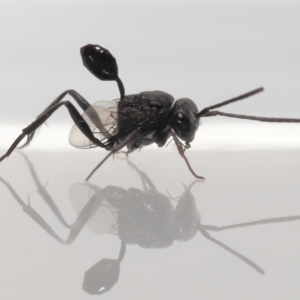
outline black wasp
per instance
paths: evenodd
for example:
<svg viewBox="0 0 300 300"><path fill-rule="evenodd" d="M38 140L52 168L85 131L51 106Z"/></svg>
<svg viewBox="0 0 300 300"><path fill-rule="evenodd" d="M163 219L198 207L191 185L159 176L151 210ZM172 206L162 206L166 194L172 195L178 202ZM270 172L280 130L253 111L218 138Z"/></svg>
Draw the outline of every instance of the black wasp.
<svg viewBox="0 0 300 300"><path fill-rule="evenodd" d="M60 95L38 116L36 120L26 127L4 155L0 158L0 162L11 154L25 136L29 136L24 146L29 144L38 128L59 108L64 105L68 110L75 124L71 131L69 139L73 146L81 148L101 147L110 152L92 172L87 179L113 154L119 151L127 145L128 153L154 143L161 147L165 145L170 136L174 141L180 154L184 159L193 175L198 178L204 179L193 171L185 155L185 151L193 140L199 125L199 121L201 117L221 116L267 122L300 122L300 119L271 118L241 115L221 112L215 109L246 98L263 91L262 87L239 96L205 108L200 111L192 100L185 98L175 101L171 95L161 91L149 91L131 95L125 95L125 90L122 82L118 75L118 68L116 60L108 50L98 45L88 45L81 48L80 52L85 67L100 80L117 82L120 94L120 99L110 102L97 102L93 106L74 90L67 90ZM71 95L83 110L85 114L81 115L70 101L61 101L67 94Z"/></svg>

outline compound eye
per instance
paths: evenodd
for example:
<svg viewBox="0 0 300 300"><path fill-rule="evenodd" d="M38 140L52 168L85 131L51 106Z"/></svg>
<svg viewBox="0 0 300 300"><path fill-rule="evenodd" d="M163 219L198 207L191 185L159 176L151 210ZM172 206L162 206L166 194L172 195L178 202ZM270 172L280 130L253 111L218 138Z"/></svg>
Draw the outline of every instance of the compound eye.
<svg viewBox="0 0 300 300"><path fill-rule="evenodd" d="M181 133L183 134L187 134L191 133L192 129L192 125L190 119L181 113L178 113L177 115L176 126Z"/></svg>

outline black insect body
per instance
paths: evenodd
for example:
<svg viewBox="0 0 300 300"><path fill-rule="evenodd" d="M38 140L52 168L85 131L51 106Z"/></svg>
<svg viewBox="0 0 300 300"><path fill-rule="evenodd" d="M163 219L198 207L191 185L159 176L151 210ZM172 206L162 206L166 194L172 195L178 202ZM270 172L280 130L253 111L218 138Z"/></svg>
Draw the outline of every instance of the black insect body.
<svg viewBox="0 0 300 300"><path fill-rule="evenodd" d="M126 146L129 153L135 150L154 143L160 147L165 146L169 138L173 139L180 154L185 160L190 170L196 178L204 179L193 171L185 155L185 151L193 140L199 125L200 117L221 116L267 122L300 122L300 119L273 118L239 115L217 111L215 109L246 98L263 91L263 87L198 111L197 107L192 100L185 98L175 101L171 95L161 91L150 91L132 95L125 95L125 90L122 82L118 75L118 67L115 59L107 49L97 45L87 45L80 50L84 66L100 80L117 82L121 98L110 102L101 101L92 105L74 90L67 90L56 98L37 118L33 123L26 127L4 155L0 158L0 162L11 154L26 135L28 139L24 146L29 144L38 128L60 107L64 105L68 110L75 124L71 130L69 140L74 147L82 148L101 147L110 152L92 172L87 179L113 154L119 151ZM70 101L61 101L67 94L71 95L83 110L85 114L81 115Z"/></svg>
<svg viewBox="0 0 300 300"><path fill-rule="evenodd" d="M190 99L183 99L177 100L174 104L174 98L170 95L161 91L153 91L151 92L143 92L139 94L127 95L116 101L100 101L89 107L82 116L92 131L94 136L105 145L105 149L110 151L107 157L121 149L126 145L129 152L136 150L148 145L155 143L160 147L164 146L172 134L183 156L184 154L184 149L194 138L195 133L199 125L199 120L195 115L198 111L196 105ZM70 134L69 140L72 145L79 148L88 148L96 146L86 137L82 133L79 127L75 124ZM186 142L184 147L177 137ZM100 166L98 165L95 170ZM195 174L196 177L200 177Z"/></svg>

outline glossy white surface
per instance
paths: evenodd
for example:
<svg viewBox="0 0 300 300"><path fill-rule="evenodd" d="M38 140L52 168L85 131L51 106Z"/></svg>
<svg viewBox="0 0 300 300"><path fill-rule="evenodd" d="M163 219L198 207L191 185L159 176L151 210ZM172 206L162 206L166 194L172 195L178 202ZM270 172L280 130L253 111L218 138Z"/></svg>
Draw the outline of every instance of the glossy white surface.
<svg viewBox="0 0 300 300"><path fill-rule="evenodd" d="M273 223L225 230L221 232L210 231L211 236L248 258L266 272L262 275L244 262L198 233L194 238L186 242L176 242L166 249L143 249L136 245L128 245L125 257L121 264L119 280L110 291L100 296L104 299L184 299L270 299L297 299L300 291L298 281L300 274L299 244L300 222L299 182L300 170L299 150L275 149L244 151L190 150L187 154L194 169L206 178L205 182L196 184L191 191L195 198L202 224L223 226L274 218ZM111 235L98 235L85 228L72 245L61 245L26 215L5 186L1 182L0 191L1 203L0 234L1 238L0 277L2 287L1 297L5 299L87 299L92 297L82 290L83 274L94 264L104 258L117 259L120 248L120 239ZM77 216L69 200L68 191L73 184L81 182L103 155L103 151L83 151L70 149L70 151L26 151L42 184L67 222L71 225ZM140 153L133 154L130 160L149 176L159 192L166 195L166 189L174 198L183 192L183 184L189 185L194 179L177 153L171 149L145 150ZM69 232L57 219L39 194L24 158L16 153L1 164L1 177L11 185L26 204L29 198L31 207L36 210L60 237L66 239ZM109 185L127 188L132 187L142 189L142 182L135 172L122 160L109 161L96 173L90 182L103 188ZM278 218L296 216L291 222L274 223Z"/></svg>

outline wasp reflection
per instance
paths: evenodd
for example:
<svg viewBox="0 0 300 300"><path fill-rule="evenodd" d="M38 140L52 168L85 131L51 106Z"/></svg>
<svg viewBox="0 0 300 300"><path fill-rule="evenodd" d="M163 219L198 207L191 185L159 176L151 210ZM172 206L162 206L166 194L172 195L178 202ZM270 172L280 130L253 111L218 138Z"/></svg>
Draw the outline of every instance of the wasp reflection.
<svg viewBox="0 0 300 300"><path fill-rule="evenodd" d="M120 251L117 259L102 259L85 272L82 289L90 294L101 294L111 290L118 280L120 273L120 265L125 256L127 244L135 244L145 248L164 248L170 246L175 240L182 241L187 241L191 239L199 232L206 238L238 258L258 272L264 275L264 270L248 258L211 236L207 231L217 231L240 227L250 226L262 224L300 220L300 216L295 216L267 219L252 222L219 227L201 224L199 215L192 192L192 188L197 181L184 188L183 193L175 199L167 196L158 191L148 176L128 160L126 160L129 165L136 170L142 182L143 188L132 188L126 189L116 186L107 186L103 188L86 182L73 185L69 190L70 198L78 216L72 225L68 225L40 180L28 158L21 153L28 164L32 176L40 194L59 221L70 230L67 239L62 239L40 215L26 202L22 200L10 184L0 177L0 181L6 185L15 199L29 216L56 240L64 244L71 244L79 234L84 226L88 225L94 232L102 234L113 234L118 236L120 240Z"/></svg>

